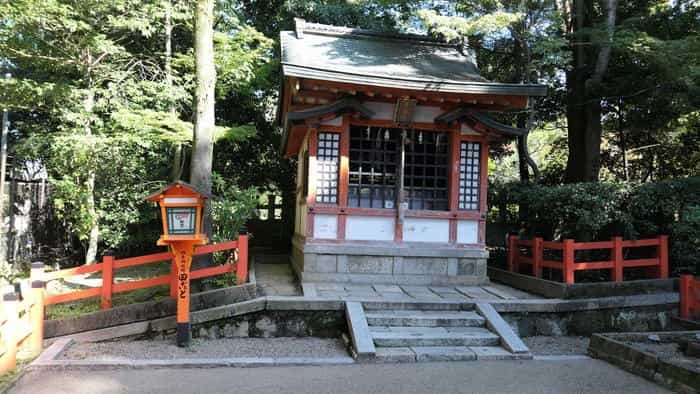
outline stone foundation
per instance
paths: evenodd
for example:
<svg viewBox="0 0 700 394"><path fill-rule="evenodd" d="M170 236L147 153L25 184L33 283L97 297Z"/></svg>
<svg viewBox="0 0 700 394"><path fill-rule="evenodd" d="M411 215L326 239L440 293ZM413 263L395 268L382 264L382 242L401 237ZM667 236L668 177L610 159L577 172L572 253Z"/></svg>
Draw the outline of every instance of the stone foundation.
<svg viewBox="0 0 700 394"><path fill-rule="evenodd" d="M486 271L488 252L480 249L469 249L441 246L398 244L355 244L351 243L335 244L306 244L299 240L294 240L292 251L292 266L302 282L332 282L374 284L431 285L480 285L488 282Z"/></svg>

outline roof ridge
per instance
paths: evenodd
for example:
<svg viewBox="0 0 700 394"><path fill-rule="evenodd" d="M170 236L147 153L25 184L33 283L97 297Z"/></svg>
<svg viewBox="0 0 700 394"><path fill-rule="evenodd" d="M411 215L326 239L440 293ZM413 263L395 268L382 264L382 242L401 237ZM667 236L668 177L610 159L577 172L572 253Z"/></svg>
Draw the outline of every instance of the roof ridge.
<svg viewBox="0 0 700 394"><path fill-rule="evenodd" d="M427 35L403 33L386 32L368 29L331 25L308 22L302 18L295 18L295 31L298 38L302 38L305 32L325 35L340 36L367 37L381 38L393 40L405 40L432 45L456 48L459 45L447 43Z"/></svg>

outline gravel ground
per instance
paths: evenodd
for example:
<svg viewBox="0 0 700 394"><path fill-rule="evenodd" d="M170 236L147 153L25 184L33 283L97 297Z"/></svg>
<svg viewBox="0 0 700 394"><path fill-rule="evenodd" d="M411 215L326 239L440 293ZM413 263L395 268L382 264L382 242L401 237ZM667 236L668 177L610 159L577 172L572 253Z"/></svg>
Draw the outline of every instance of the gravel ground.
<svg viewBox="0 0 700 394"><path fill-rule="evenodd" d="M571 336L534 336L522 338L525 343L534 355L577 355L586 354L589 343L589 337Z"/></svg>
<svg viewBox="0 0 700 394"><path fill-rule="evenodd" d="M61 359L78 360L97 360L110 361L144 359L212 358L259 357L327 357L348 356L344 343L339 339L303 338L227 338L214 340L194 340L189 348L180 348L175 345L173 340L156 340L120 341L93 343L75 343L60 356Z"/></svg>
<svg viewBox="0 0 700 394"><path fill-rule="evenodd" d="M696 370L700 371L700 358L690 357L685 356L678 348L678 344L674 342L670 343L637 342L636 342L627 342L625 343L639 350L650 353L655 354L658 358L683 365Z"/></svg>

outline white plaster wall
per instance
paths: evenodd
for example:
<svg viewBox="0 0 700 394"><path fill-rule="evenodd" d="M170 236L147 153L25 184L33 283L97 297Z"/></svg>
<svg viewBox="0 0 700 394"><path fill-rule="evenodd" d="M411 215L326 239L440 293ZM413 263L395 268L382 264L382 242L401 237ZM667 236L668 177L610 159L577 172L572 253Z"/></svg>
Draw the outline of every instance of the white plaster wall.
<svg viewBox="0 0 700 394"><path fill-rule="evenodd" d="M403 226L403 240L410 242L424 242L449 243L449 219L411 218L405 218Z"/></svg>
<svg viewBox="0 0 700 394"><path fill-rule="evenodd" d="M337 215L323 214L314 214L313 238L320 239L337 239Z"/></svg>
<svg viewBox="0 0 700 394"><path fill-rule="evenodd" d="M394 117L395 103L377 102L371 102L369 101L362 104L376 113L371 119L386 120L392 120ZM414 122L429 123L433 123L435 118L444 112L439 107L425 106L417 105L414 117Z"/></svg>
<svg viewBox="0 0 700 394"><path fill-rule="evenodd" d="M468 244L473 244L478 243L478 221L472 220L458 220L457 227L457 243Z"/></svg>
<svg viewBox="0 0 700 394"><path fill-rule="evenodd" d="M345 238L348 240L365 240L394 241L395 225L395 219L391 217L357 216L348 216L346 219L346 231Z"/></svg>

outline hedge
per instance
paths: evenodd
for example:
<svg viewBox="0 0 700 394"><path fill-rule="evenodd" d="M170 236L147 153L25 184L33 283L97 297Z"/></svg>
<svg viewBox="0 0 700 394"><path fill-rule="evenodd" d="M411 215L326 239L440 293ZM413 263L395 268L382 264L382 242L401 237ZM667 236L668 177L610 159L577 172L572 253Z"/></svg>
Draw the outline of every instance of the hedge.
<svg viewBox="0 0 700 394"><path fill-rule="evenodd" d="M584 183L550 186L522 183L493 183L489 189L489 220L526 237L539 236L553 240L572 238L582 241L607 240L617 235L630 239L648 238L664 234L669 235L669 250L672 273L684 270L700 273L700 177L686 178L642 184L620 183Z"/></svg>

